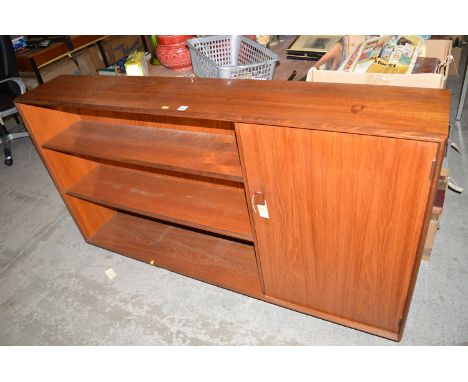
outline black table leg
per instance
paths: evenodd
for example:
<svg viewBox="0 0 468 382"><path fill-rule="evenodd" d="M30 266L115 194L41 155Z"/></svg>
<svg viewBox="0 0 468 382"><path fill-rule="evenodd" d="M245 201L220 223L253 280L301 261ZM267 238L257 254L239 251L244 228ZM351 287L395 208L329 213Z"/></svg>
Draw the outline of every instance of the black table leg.
<svg viewBox="0 0 468 382"><path fill-rule="evenodd" d="M30 58L30 60L29 60L32 67L34 73L39 84L43 84L44 82L41 75L39 70L35 62L34 58Z"/></svg>
<svg viewBox="0 0 468 382"><path fill-rule="evenodd" d="M142 43L145 50L145 52L149 52L150 51L148 47L147 40L146 42L146 38L143 34L141 37L141 39Z"/></svg>
<svg viewBox="0 0 468 382"><path fill-rule="evenodd" d="M103 41L98 41L97 44L98 47L103 60L104 66L106 68L108 68L110 66L108 62L107 56L105 52L104 47L103 49L101 42Z"/></svg>

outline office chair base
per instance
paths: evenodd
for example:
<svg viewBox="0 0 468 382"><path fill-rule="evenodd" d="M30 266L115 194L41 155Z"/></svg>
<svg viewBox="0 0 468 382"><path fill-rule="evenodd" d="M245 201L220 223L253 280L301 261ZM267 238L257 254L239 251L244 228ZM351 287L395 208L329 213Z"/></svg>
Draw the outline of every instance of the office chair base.
<svg viewBox="0 0 468 382"><path fill-rule="evenodd" d="M6 129L4 125L0 125L0 144L4 144L4 155L5 157L4 164L8 166L12 166L13 162L13 159L11 153L10 143L15 139L23 138L29 136L29 133L27 132L11 133L7 133Z"/></svg>
<svg viewBox="0 0 468 382"><path fill-rule="evenodd" d="M8 152L7 154L7 150L5 147L5 157L4 164L8 166L12 166L13 162L13 158L12 158L10 150L8 148Z"/></svg>

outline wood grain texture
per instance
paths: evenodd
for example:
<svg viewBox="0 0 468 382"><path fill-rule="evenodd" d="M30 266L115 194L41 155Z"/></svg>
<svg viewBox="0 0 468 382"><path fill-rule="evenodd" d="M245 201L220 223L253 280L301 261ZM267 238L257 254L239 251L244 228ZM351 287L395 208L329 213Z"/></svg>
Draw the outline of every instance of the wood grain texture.
<svg viewBox="0 0 468 382"><path fill-rule="evenodd" d="M173 177L136 170L104 165L100 165L67 189L66 193L95 203L177 223L241 239L252 241L252 233L247 210L247 206L243 189L180 178Z"/></svg>
<svg viewBox="0 0 468 382"><path fill-rule="evenodd" d="M133 77L112 77L61 76L19 97L16 102L42 106L50 106L165 116L272 125L355 133L360 134L389 136L440 141L447 135L449 119L448 115L450 92L446 90L397 87L339 84L272 81L207 79L203 78ZM185 112L176 110L181 105L189 106ZM161 109L162 106L169 106L168 110Z"/></svg>
<svg viewBox="0 0 468 382"><path fill-rule="evenodd" d="M18 105L19 111L37 149L48 170L51 177L71 214L75 220L82 234L86 238L93 234L103 224L115 214L115 211L98 205L88 203L80 200L67 198L64 194L64 190L69 187L95 167L97 164L91 161L47 150L41 147L44 142L65 129L71 124L75 123L81 119L79 115L26 105Z"/></svg>
<svg viewBox="0 0 468 382"><path fill-rule="evenodd" d="M261 292L253 246L193 231L144 218L130 215L123 213L118 213L90 239L90 243L160 267L255 297L261 296Z"/></svg>
<svg viewBox="0 0 468 382"><path fill-rule="evenodd" d="M242 181L242 176L235 136L213 134L144 126L118 125L87 121L78 121L59 134L46 142L43 147L72 154L105 159L118 162L191 173L238 181Z"/></svg>
<svg viewBox="0 0 468 382"><path fill-rule="evenodd" d="M417 253L431 182L429 178L432 163L438 148L436 143L357 135L251 125L239 125L239 129L250 192L262 191L267 202L270 220L254 215L256 236L260 238L258 244L266 295L298 305L395 333L399 331Z"/></svg>

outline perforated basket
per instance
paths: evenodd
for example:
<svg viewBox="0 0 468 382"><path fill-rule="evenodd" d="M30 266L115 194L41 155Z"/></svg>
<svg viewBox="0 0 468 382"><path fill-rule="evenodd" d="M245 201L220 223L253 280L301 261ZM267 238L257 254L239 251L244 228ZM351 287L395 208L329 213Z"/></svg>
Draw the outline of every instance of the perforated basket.
<svg viewBox="0 0 468 382"><path fill-rule="evenodd" d="M196 76L200 77L211 78L248 79L272 79L278 57L275 53L252 40L243 36L235 35L230 36L214 36L190 39L187 42L191 55L193 70Z"/></svg>

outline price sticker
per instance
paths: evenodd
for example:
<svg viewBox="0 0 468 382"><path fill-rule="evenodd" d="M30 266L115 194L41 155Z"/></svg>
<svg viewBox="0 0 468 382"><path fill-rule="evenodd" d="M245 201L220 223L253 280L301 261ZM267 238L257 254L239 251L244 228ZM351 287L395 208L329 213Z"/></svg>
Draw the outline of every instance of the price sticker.
<svg viewBox="0 0 468 382"><path fill-rule="evenodd" d="M267 219L269 219L269 215L266 201L265 199L265 204L257 204L257 209L260 216L261 217Z"/></svg>

